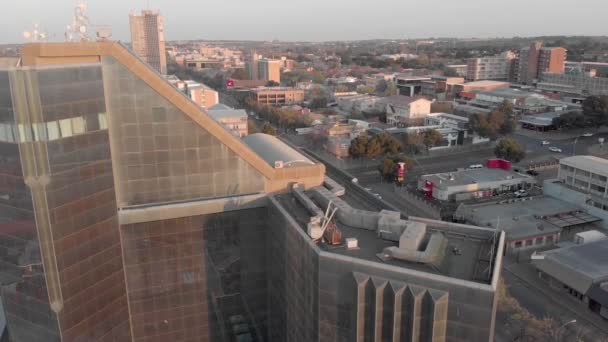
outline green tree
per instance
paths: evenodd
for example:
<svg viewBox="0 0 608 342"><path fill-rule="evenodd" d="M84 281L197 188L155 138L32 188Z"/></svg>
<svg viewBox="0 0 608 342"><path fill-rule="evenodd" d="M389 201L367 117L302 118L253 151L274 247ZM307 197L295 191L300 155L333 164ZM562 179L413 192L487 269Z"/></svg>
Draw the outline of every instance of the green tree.
<svg viewBox="0 0 608 342"><path fill-rule="evenodd" d="M399 91L397 87L394 83L390 82L389 82L386 89L384 93L385 96L389 96L398 95Z"/></svg>
<svg viewBox="0 0 608 342"><path fill-rule="evenodd" d="M423 144L428 148L437 146L441 144L444 140L444 139L441 133L435 129L430 129L432 130L426 131L423 135Z"/></svg>
<svg viewBox="0 0 608 342"><path fill-rule="evenodd" d="M374 158L384 153L384 147L381 140L376 137L371 139L370 139L367 145L366 152L366 156L370 158Z"/></svg>
<svg viewBox="0 0 608 342"><path fill-rule="evenodd" d="M583 114L590 119L593 124L597 126L604 125L608 124L608 96L588 96L583 102Z"/></svg>
<svg viewBox="0 0 608 342"><path fill-rule="evenodd" d="M266 122L263 126L261 132L265 134L272 135L276 135L276 130L270 123Z"/></svg>
<svg viewBox="0 0 608 342"><path fill-rule="evenodd" d="M231 75L231 78L239 80L246 80L250 77L249 76L246 70L242 68L238 68L234 69Z"/></svg>
<svg viewBox="0 0 608 342"><path fill-rule="evenodd" d="M339 93L348 92L350 91L350 88L348 86L344 85L339 85L335 88L335 92Z"/></svg>
<svg viewBox="0 0 608 342"><path fill-rule="evenodd" d="M526 154L525 150L518 142L511 138L505 138L499 142L495 148L494 153L496 157L508 160L514 162L518 162L525 158Z"/></svg>
<svg viewBox="0 0 608 342"><path fill-rule="evenodd" d="M267 80L266 86L269 87L273 87L280 86L280 83L277 82L273 80L269 80L268 82Z"/></svg>
<svg viewBox="0 0 608 342"><path fill-rule="evenodd" d="M318 96L320 97L315 97L311 100L310 105L309 104L310 109L316 109L323 108L327 107L327 104L328 102L326 97Z"/></svg>
<svg viewBox="0 0 608 342"><path fill-rule="evenodd" d="M373 94L375 93L375 89L373 87L369 86L361 86L357 88L357 92L361 94Z"/></svg>

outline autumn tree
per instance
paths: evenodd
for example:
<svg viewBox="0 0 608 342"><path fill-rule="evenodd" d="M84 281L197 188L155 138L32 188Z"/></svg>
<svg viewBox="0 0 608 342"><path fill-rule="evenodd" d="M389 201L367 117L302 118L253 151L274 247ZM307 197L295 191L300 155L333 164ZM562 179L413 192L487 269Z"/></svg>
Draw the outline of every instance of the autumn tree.
<svg viewBox="0 0 608 342"><path fill-rule="evenodd" d="M525 158L526 154L525 149L515 140L511 138L505 138L499 142L495 148L494 153L496 157L514 162L518 162Z"/></svg>
<svg viewBox="0 0 608 342"><path fill-rule="evenodd" d="M265 134L272 135L276 135L276 130L270 123L266 122L263 126L261 132Z"/></svg>
<svg viewBox="0 0 608 342"><path fill-rule="evenodd" d="M443 136L440 132L435 129L432 129L425 132L424 131L423 138L423 144L428 148L434 147L442 144L444 140Z"/></svg>

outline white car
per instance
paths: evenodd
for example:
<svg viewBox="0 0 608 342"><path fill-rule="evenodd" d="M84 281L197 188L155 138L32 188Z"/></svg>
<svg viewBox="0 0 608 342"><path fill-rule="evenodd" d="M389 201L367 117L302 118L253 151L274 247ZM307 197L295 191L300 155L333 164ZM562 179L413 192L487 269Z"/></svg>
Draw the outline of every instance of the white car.
<svg viewBox="0 0 608 342"><path fill-rule="evenodd" d="M584 137L591 137L595 134L591 133L585 133L581 136Z"/></svg>
<svg viewBox="0 0 608 342"><path fill-rule="evenodd" d="M541 145L548 145L551 143L549 141L543 140L541 143Z"/></svg>
<svg viewBox="0 0 608 342"><path fill-rule="evenodd" d="M528 192L522 189L523 190L519 190L515 192L514 193L515 197L520 198L520 197L524 197L528 196Z"/></svg>
<svg viewBox="0 0 608 342"><path fill-rule="evenodd" d="M483 165L481 164L471 164L473 165L469 165L468 169L479 169L483 168Z"/></svg>
<svg viewBox="0 0 608 342"><path fill-rule="evenodd" d="M553 152L561 153L563 151L559 148L555 147L549 147L549 150Z"/></svg>

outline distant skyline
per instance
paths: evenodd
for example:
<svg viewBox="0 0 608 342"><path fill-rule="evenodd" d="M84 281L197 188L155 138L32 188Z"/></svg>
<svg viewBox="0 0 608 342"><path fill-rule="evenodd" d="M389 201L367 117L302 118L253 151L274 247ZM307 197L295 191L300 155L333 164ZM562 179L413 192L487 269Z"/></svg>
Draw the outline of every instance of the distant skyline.
<svg viewBox="0 0 608 342"><path fill-rule="evenodd" d="M167 40L203 39L208 40L253 40L316 41L445 37L470 38L474 37L485 38L523 36L574 35L608 35L608 27L605 23L605 14L608 9L607 0L580 0L576 2L557 0L470 0L462 1L430 0L426 1L396 0L355 1L349 0L320 0L298 1L265 0L261 1L233 0L229 1L161 0L89 0L87 14L93 24L111 26L114 40L130 41L128 14L148 7L160 11L165 21L165 35ZM50 41L64 41L65 26L71 21L75 0L20 0L11 1L0 24L0 43L23 43L22 31L31 29L35 23L48 32Z"/></svg>

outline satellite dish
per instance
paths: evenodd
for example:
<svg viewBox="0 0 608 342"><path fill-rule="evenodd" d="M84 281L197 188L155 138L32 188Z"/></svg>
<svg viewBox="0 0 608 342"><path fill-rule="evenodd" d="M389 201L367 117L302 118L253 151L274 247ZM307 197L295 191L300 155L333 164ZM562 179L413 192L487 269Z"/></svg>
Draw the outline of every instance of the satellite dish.
<svg viewBox="0 0 608 342"><path fill-rule="evenodd" d="M46 39L46 33L42 32L44 33L40 33L40 39L42 39L42 40Z"/></svg>
<svg viewBox="0 0 608 342"><path fill-rule="evenodd" d="M28 31L24 31L26 32L23 32L23 37L26 39L30 39L32 37L32 33Z"/></svg>

